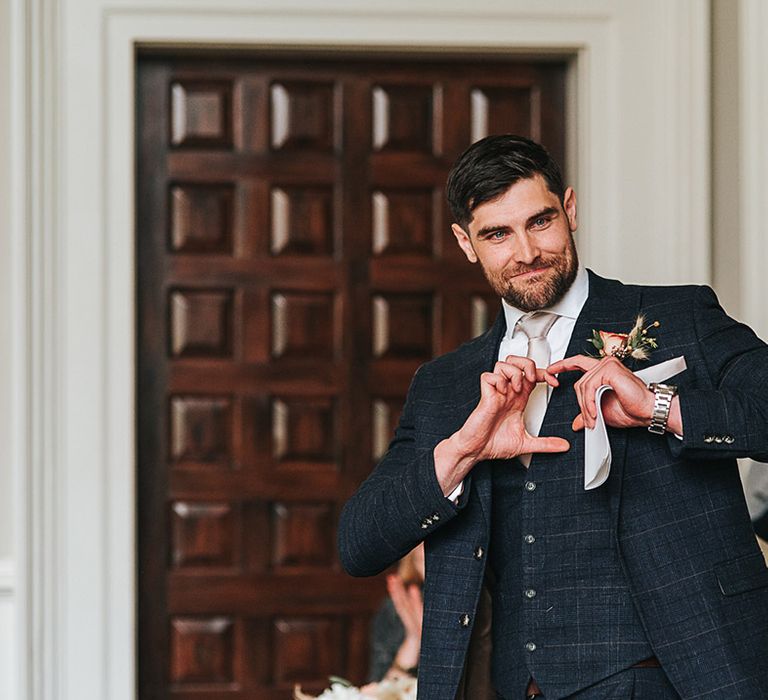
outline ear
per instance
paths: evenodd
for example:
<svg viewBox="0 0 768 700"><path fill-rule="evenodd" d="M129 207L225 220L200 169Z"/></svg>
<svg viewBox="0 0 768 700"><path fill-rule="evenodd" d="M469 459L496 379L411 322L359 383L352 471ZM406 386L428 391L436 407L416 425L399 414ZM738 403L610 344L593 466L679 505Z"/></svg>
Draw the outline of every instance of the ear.
<svg viewBox="0 0 768 700"><path fill-rule="evenodd" d="M563 200L563 207L567 216L570 231L574 232L578 229L577 212L577 201L575 192L572 187L568 187L565 192Z"/></svg>
<svg viewBox="0 0 768 700"><path fill-rule="evenodd" d="M476 263L478 259L470 239L469 234L462 229L458 224L453 223L451 227L454 235L460 247L469 261L472 263Z"/></svg>

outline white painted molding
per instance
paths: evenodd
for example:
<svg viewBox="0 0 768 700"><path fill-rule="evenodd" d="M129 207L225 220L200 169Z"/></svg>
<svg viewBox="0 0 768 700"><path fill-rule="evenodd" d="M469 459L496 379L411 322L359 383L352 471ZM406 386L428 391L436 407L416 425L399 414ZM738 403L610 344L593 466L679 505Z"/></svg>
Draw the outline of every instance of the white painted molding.
<svg viewBox="0 0 768 700"><path fill-rule="evenodd" d="M61 352L59 314L63 304L62 262L59 256L60 126L58 109L60 22L57 0L11 0L13 73L12 159L12 252L14 263L14 343L11 354L14 371L14 433L13 460L17 515L15 519L18 557L16 565L17 615L17 648L27 652L18 655L18 694L25 700L42 700L58 696L60 663L66 659L61 601L65 599L60 556L65 547L66 526L59 505L65 501L59 482L61 432L65 427L61 410L59 385L66 372Z"/></svg>
<svg viewBox="0 0 768 700"><path fill-rule="evenodd" d="M7 235L10 254L6 260L10 296L7 310L11 332L7 345L8 385L2 387L3 396L10 406L5 436L12 483L7 485L12 496L15 559L12 578L14 600L13 621L6 632L9 646L7 660L14 670L14 678L6 680L11 699L31 700L30 685L31 656L39 651L32 643L31 599L27 586L31 544L31 536L27 524L31 494L30 484L29 446L31 442L31 423L29 419L29 355L33 350L29 324L30 319L28 266L30 238L27 225L28 199L28 168L31 155L27 144L28 88L26 6L22 0L11 0L6 6L8 24L5 28L10 69L8 92L9 141L5 163L9 173L8 184ZM6 561L6 578L11 564Z"/></svg>
<svg viewBox="0 0 768 700"><path fill-rule="evenodd" d="M768 282L765 277L768 266L768 237L765 232L768 219L768 198L765 193L768 182L768 137L765 130L768 123L768 49L765 39L768 34L768 7L763 0L741 0L740 16L741 54L741 155L741 267L740 271L741 289L741 317L764 339L768 339Z"/></svg>
<svg viewBox="0 0 768 700"><path fill-rule="evenodd" d="M709 194L702 154L708 153L707 3L694 0L636 2L620 0L476 0L470 7L462 0L190 0L85 0L64 4L52 0L12 0L18 37L15 97L20 103L14 124L16 172L25 174L14 196L25 203L12 229L22 276L18 280L17 318L25 330L19 342L18 419L24 440L15 451L21 508L17 591L24 600L22 648L30 650L22 700L132 700L136 696L135 655L134 195L134 62L137 43L231 46L424 49L454 51L566 50L576 54L569 99L575 114L569 152L575 155L575 176L580 196L580 244L584 259L601 272L640 281L708 280L707 259L689 251L708 247L709 230L694 213L708 211ZM657 203L658 207L638 208L636 199ZM638 144L637 134L644 129L648 138Z"/></svg>
<svg viewBox="0 0 768 700"><path fill-rule="evenodd" d="M0 598L7 597L14 597L16 590L16 579L15 566L13 560L0 560Z"/></svg>
<svg viewBox="0 0 768 700"><path fill-rule="evenodd" d="M19 687L19 660L22 655L17 640L17 629L18 625L16 591L15 568L13 562L3 558L0 562L0 696L5 700L20 700Z"/></svg>

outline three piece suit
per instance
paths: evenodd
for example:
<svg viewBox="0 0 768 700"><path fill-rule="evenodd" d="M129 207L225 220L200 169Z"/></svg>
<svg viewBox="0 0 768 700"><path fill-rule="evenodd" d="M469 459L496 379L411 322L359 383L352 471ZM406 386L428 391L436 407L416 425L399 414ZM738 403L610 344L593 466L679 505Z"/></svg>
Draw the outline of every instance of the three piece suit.
<svg viewBox="0 0 768 700"><path fill-rule="evenodd" d="M626 334L639 314L661 323L653 332L659 345L646 362L629 361L632 370L684 355L688 369L669 380L679 387L683 437L653 435L643 428L608 429L613 457L609 480L593 492L583 489L584 437L570 428L579 409L573 386L580 373L564 373L552 393L540 434L563 437L572 445L566 454L535 454L527 471L517 460L488 460L473 467L457 505L445 498L435 476L433 449L461 427L480 399L480 373L492 370L506 325L502 314L486 334L421 367L414 377L396 433L385 457L346 505L339 524L339 550L345 570L358 577L379 573L424 539L426 550L425 608L419 676L419 700L444 700L456 697L468 657L485 585L490 579L497 632L501 614L512 628L495 641L494 678L516 689L522 677L534 676L548 700L558 700L653 653L681 698L768 699L768 569L756 543L737 470L736 457L768 461L768 348L750 329L725 315L710 288L624 285L589 272L589 296L575 324L566 356L595 351L587 342L594 329Z"/></svg>

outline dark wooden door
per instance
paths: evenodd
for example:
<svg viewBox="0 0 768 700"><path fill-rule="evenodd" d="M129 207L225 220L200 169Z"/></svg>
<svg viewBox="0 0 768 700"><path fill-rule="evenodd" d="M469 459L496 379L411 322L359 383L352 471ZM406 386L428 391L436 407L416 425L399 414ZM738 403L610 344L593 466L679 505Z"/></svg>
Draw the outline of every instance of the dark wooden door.
<svg viewBox="0 0 768 700"><path fill-rule="evenodd" d="M362 682L367 672L368 621L385 593L381 580L353 580L341 571L335 551L335 530L340 508L385 449L416 366L484 330L498 308L478 269L466 263L453 241L441 190L452 161L469 143L487 133L514 132L539 138L563 161L565 61L468 57L239 54L198 56L142 53L138 57L137 174L139 681L141 699L287 699L295 682L318 691L334 673Z"/></svg>

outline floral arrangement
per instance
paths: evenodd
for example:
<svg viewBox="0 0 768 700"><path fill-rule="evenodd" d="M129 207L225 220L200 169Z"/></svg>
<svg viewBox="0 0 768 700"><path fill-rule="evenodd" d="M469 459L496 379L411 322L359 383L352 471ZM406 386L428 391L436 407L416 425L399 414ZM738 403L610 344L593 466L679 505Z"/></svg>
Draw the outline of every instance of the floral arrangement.
<svg viewBox="0 0 768 700"><path fill-rule="evenodd" d="M318 696L313 696L303 693L298 685L294 689L294 700L416 700L416 679L410 676L404 675L399 677L385 679L380 682L368 684L362 688L358 688L342 678L330 677L330 687Z"/></svg>
<svg viewBox="0 0 768 700"><path fill-rule="evenodd" d="M599 330L592 330L592 338L587 340L593 344L598 351L600 357L614 356L623 362L630 357L639 360L646 360L650 356L650 351L658 347L656 339L648 335L649 330L660 326L659 322L655 321L645 327L645 319L644 315L638 315L635 324L629 333L615 333Z"/></svg>

